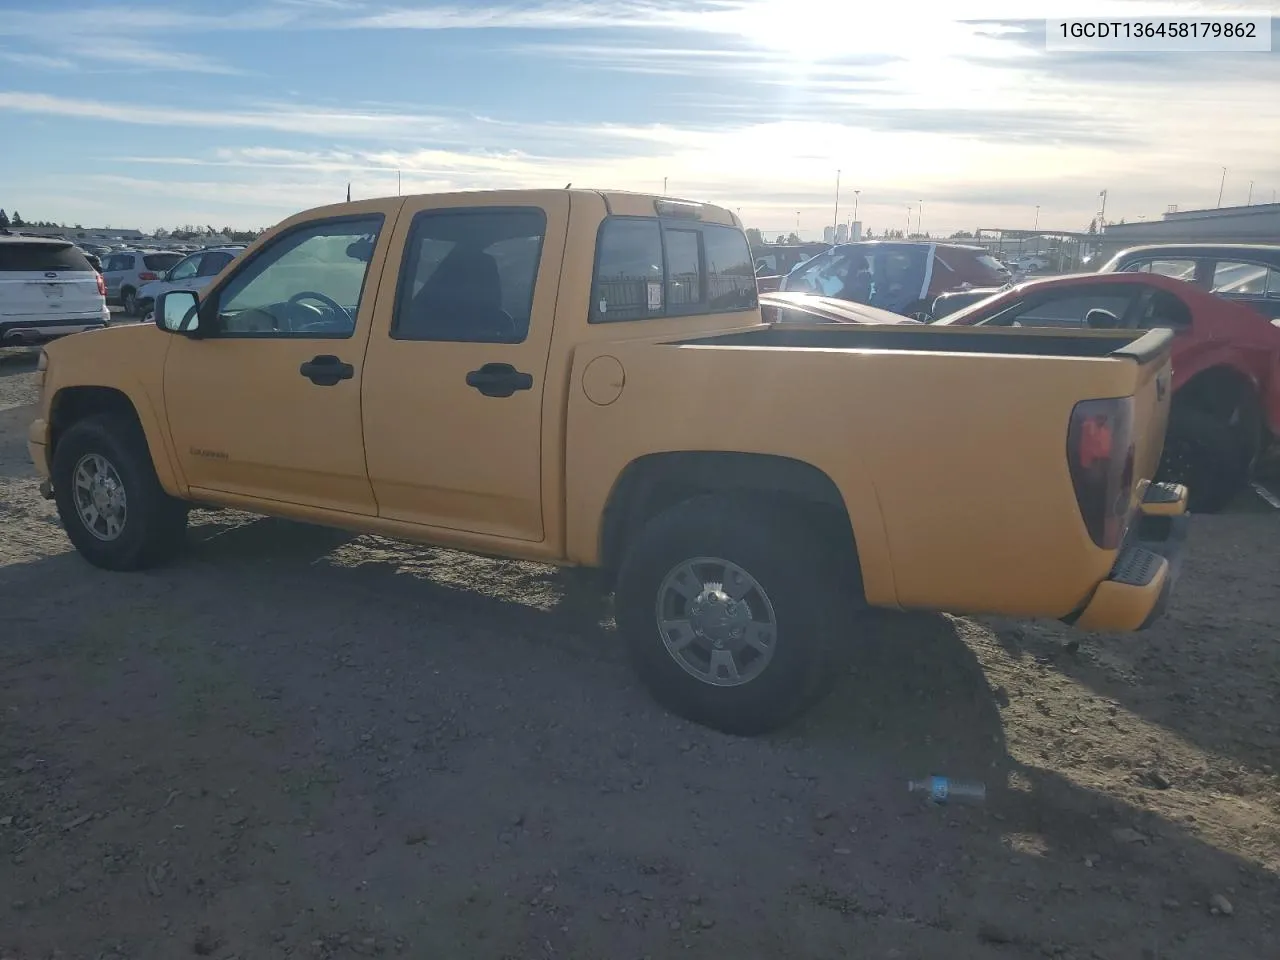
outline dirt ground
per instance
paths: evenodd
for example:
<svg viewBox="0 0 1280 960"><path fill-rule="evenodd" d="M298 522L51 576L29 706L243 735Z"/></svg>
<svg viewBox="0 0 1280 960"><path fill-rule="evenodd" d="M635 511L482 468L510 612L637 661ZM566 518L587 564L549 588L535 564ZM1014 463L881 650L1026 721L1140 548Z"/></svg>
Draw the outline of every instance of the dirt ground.
<svg viewBox="0 0 1280 960"><path fill-rule="evenodd" d="M1180 590L1168 617L1140 636L1079 635L1054 624L1019 625L930 615L882 615L863 636L856 668L825 705L782 736L734 740L670 717L653 706L627 670L605 604L571 576L537 565L499 562L228 513L194 514L190 553L170 569L120 576L94 570L72 553L50 505L39 498L23 441L34 395L31 358L0 358L0 959L315 958L400 955L425 958L1098 958L1269 958L1280 951L1280 510L1196 518ZM986 805L935 808L906 795L906 779L934 773L985 780Z"/></svg>

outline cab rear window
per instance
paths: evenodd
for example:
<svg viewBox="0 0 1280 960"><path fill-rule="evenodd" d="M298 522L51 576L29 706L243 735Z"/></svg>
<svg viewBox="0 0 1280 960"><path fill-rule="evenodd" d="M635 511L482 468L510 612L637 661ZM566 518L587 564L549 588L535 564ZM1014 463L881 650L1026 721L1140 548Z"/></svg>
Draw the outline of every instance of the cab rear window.
<svg viewBox="0 0 1280 960"><path fill-rule="evenodd" d="M670 316L706 314L754 309L758 304L754 268L746 235L737 227L658 218L612 217L605 219L599 233L589 319L593 323L618 322Z"/></svg>
<svg viewBox="0 0 1280 960"><path fill-rule="evenodd" d="M70 244L65 245L45 243L0 242L0 272L39 272L70 271L93 272L92 266L82 253Z"/></svg>

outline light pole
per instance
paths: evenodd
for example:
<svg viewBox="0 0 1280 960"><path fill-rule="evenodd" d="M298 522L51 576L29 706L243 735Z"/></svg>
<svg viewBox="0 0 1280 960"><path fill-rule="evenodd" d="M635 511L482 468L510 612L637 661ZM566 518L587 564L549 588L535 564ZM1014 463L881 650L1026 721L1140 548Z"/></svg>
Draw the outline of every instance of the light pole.
<svg viewBox="0 0 1280 960"><path fill-rule="evenodd" d="M1105 209L1107 197L1107 190L1105 189L1100 192L1101 203L1101 207L1099 215L1099 229L1105 228Z"/></svg>
<svg viewBox="0 0 1280 960"><path fill-rule="evenodd" d="M797 210L796 213L797 218L796 225L796 236L799 240L800 221L801 211Z"/></svg>
<svg viewBox="0 0 1280 960"><path fill-rule="evenodd" d="M1252 194L1254 182L1250 180L1249 184L1247 204L1245 205L1251 205L1252 198Z"/></svg>
<svg viewBox="0 0 1280 960"><path fill-rule="evenodd" d="M838 224L839 199L840 195L840 177L841 171L837 168L837 173L835 195L835 200L833 218L833 242L835 238L835 234Z"/></svg>
<svg viewBox="0 0 1280 960"><path fill-rule="evenodd" d="M922 223L923 201L919 201L917 209L917 225L916 236L922 236Z"/></svg>
<svg viewBox="0 0 1280 960"><path fill-rule="evenodd" d="M1218 197L1217 207L1221 208L1222 202L1223 192L1225 185L1225 180L1227 172L1225 165L1222 169L1222 176L1220 185L1220 189Z"/></svg>
<svg viewBox="0 0 1280 960"><path fill-rule="evenodd" d="M858 204L860 192L860 189L854 189L855 197L855 202L853 216L853 222L857 223L858 209Z"/></svg>
<svg viewBox="0 0 1280 960"><path fill-rule="evenodd" d="M668 189L668 177L664 176L663 183L663 196L667 195Z"/></svg>
<svg viewBox="0 0 1280 960"><path fill-rule="evenodd" d="M908 204L906 207L907 214L906 225L906 231L904 235L904 240L910 236L910 229L912 206Z"/></svg>
<svg viewBox="0 0 1280 960"><path fill-rule="evenodd" d="M1033 232L1038 231L1038 220L1040 209L1040 205L1036 205L1035 210L1035 217L1033 227Z"/></svg>

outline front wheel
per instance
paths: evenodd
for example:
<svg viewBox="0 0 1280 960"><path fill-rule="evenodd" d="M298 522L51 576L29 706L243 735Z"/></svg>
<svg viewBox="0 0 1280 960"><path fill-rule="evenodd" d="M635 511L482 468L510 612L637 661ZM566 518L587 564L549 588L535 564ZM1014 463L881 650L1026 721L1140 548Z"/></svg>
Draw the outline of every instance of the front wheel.
<svg viewBox="0 0 1280 960"><path fill-rule="evenodd" d="M124 313L128 317L136 317L138 310L138 301L136 291L127 288L122 295L122 304Z"/></svg>
<svg viewBox="0 0 1280 960"><path fill-rule="evenodd" d="M110 570L135 570L160 564L177 552L184 540L188 511L185 504L167 495L159 484L140 425L122 416L100 415L73 424L57 442L51 466L55 502L64 528L77 551L93 565Z"/></svg>
<svg viewBox="0 0 1280 960"><path fill-rule="evenodd" d="M637 672L655 699L678 715L729 734L752 735L775 730L808 709L826 692L842 658L836 654L841 614L846 608L839 591L860 591L857 583L837 584L834 566L823 561L830 556L800 517L762 505L709 496L676 505L650 522L627 554L620 571L615 604L617 622Z"/></svg>

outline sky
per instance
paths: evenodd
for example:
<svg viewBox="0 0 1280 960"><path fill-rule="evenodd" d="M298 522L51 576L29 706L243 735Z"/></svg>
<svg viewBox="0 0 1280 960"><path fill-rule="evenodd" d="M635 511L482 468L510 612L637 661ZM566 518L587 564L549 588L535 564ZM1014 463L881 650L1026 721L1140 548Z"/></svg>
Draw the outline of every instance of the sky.
<svg viewBox="0 0 1280 960"><path fill-rule="evenodd" d="M796 230L809 239L853 213L874 231L918 226L936 235L985 227L1084 230L1107 190L1107 220L1156 218L1172 204L1188 209L1234 204L1270 201L1280 186L1280 4L1134 0L909 0L872 4L841 0L170 0L0 0L0 207L33 220L148 229L188 224L257 228L305 208L343 199L396 194L398 172L403 193L573 185L663 193L726 205L768 235ZM1072 15L1147 16L1244 10L1275 15L1272 53L1048 53L1044 18Z"/></svg>

